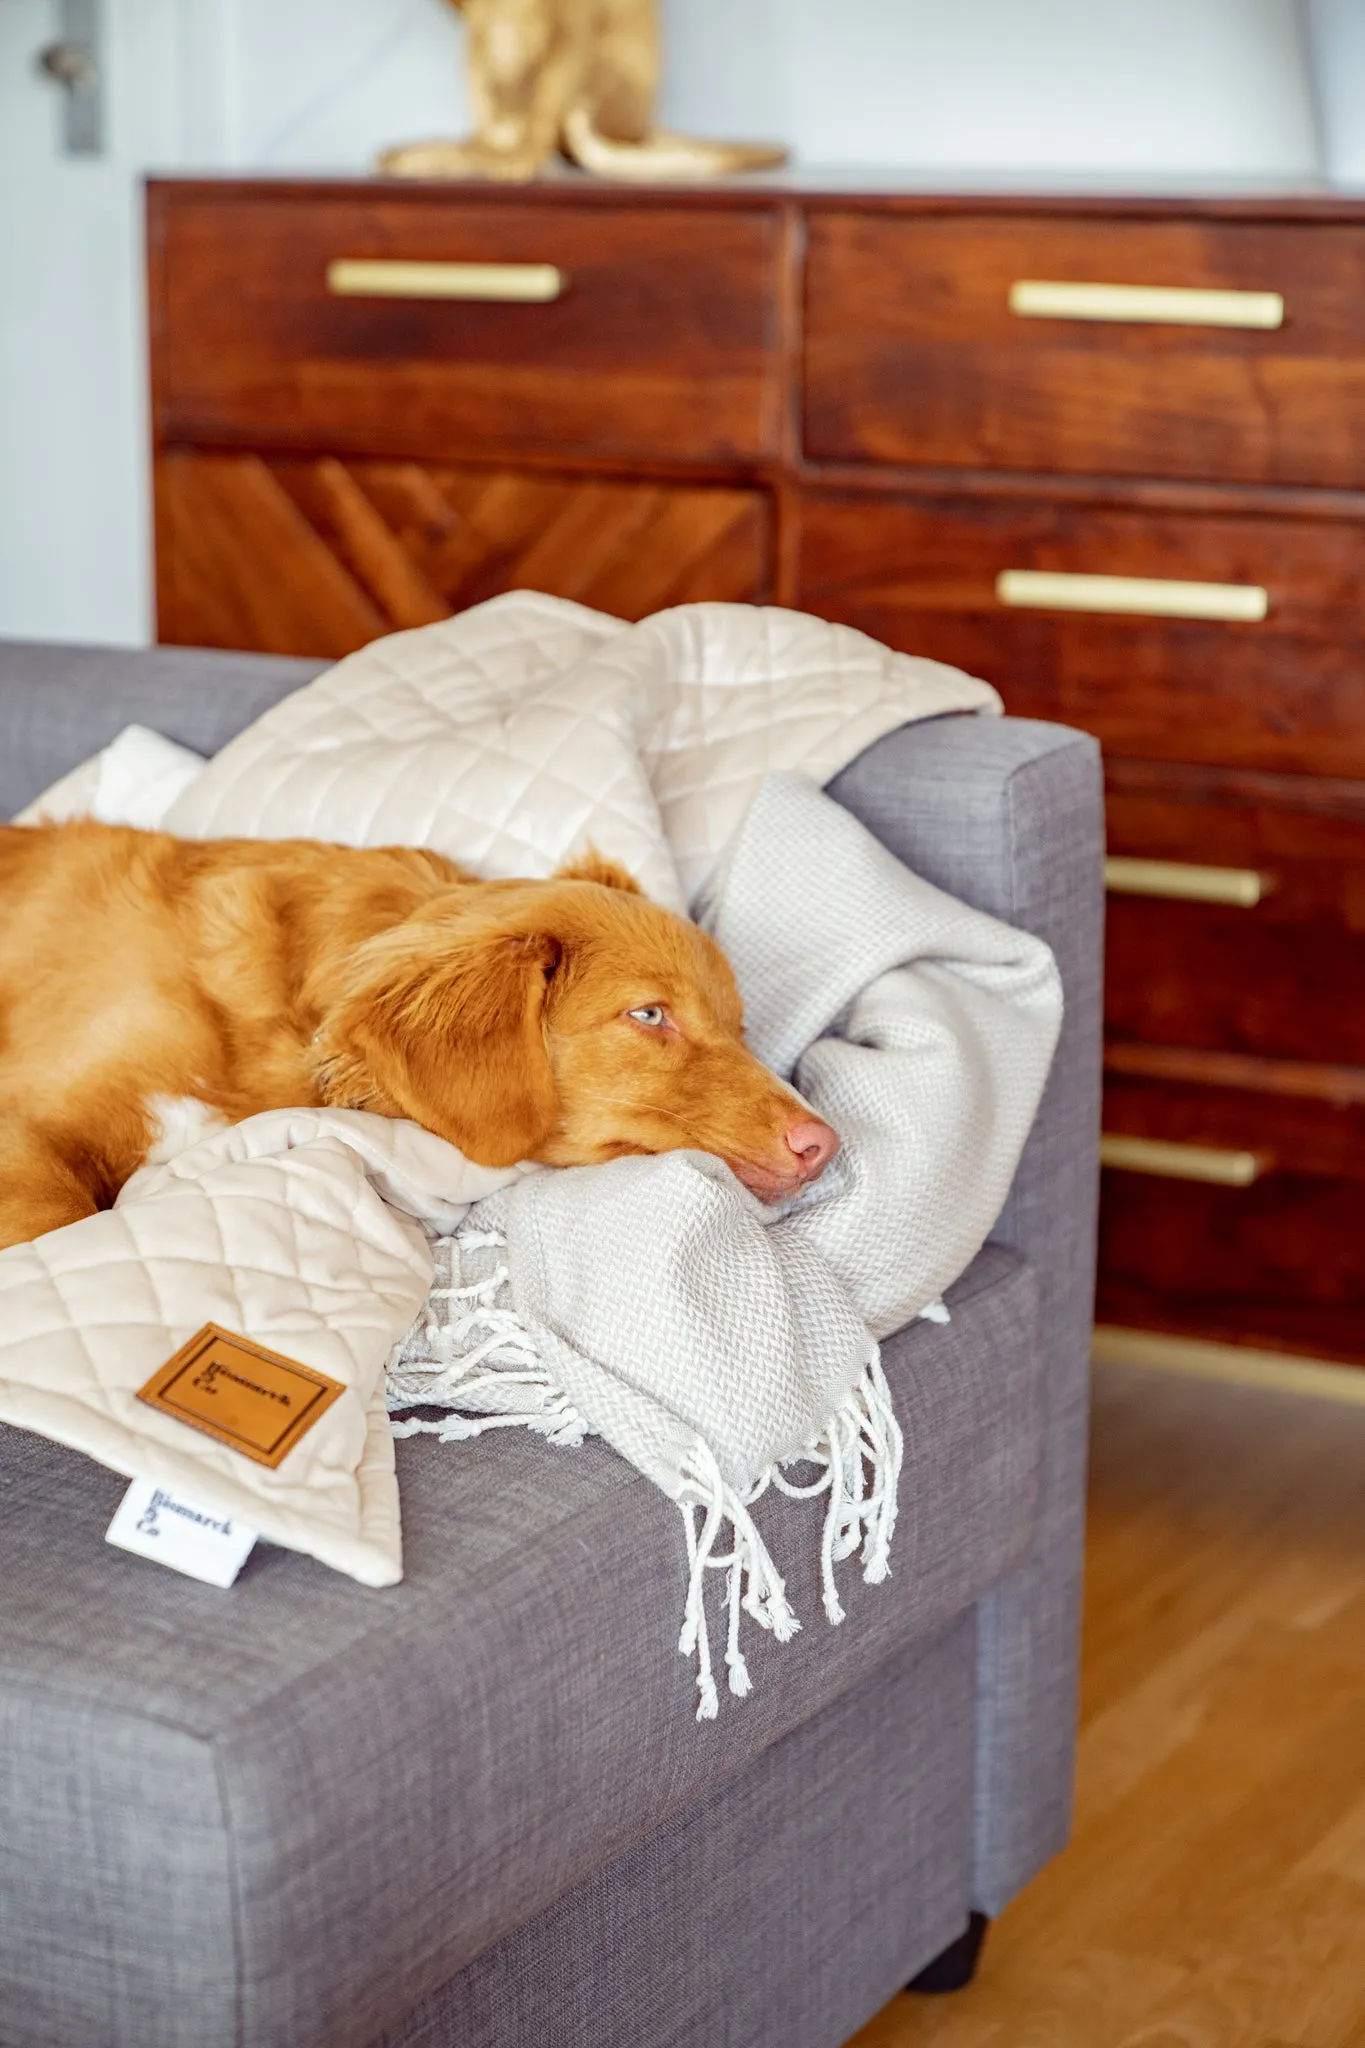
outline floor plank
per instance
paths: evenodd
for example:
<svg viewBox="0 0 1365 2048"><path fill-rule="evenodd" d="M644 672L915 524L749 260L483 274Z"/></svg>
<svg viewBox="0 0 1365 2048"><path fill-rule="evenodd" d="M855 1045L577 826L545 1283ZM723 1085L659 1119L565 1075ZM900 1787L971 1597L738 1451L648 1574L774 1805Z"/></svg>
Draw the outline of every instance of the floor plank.
<svg viewBox="0 0 1365 2048"><path fill-rule="evenodd" d="M1110 1364L1096 1371L1077 1813L1072 1843L992 1927L976 1984L946 1998L898 1997L855 2038L860 2048L1365 2048L1365 1410Z"/></svg>

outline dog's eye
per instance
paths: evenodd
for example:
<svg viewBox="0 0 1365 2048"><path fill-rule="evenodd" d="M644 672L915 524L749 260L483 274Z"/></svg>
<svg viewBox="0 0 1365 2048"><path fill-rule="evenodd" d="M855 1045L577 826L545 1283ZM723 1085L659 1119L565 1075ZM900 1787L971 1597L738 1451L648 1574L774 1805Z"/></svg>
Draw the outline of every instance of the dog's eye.
<svg viewBox="0 0 1365 2048"><path fill-rule="evenodd" d="M631 1010L626 1013L630 1018L644 1025L655 1028L663 1026L666 1021L666 1014L662 1006L645 1006Z"/></svg>

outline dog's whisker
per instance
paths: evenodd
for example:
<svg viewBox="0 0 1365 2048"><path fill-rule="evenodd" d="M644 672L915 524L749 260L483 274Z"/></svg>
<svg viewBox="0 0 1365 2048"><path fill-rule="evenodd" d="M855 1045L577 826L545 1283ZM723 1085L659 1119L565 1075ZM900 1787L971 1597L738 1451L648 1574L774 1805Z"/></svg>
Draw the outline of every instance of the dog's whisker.
<svg viewBox="0 0 1365 2048"><path fill-rule="evenodd" d="M618 1109L639 1109L642 1105L629 1099L606 1096L584 1096L576 1097L576 1103L595 1108ZM664 1118L685 1127L688 1120L681 1114L658 1103L652 1102L644 1106L650 1115Z"/></svg>

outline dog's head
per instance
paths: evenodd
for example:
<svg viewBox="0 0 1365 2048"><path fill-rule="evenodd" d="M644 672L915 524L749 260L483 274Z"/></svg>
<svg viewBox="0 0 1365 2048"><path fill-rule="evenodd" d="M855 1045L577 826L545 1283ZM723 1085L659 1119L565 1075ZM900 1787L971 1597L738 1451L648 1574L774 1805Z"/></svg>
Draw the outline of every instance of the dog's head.
<svg viewBox="0 0 1365 2048"><path fill-rule="evenodd" d="M719 1155L763 1200L776 1200L817 1177L838 1148L837 1136L743 1046L740 996L724 954L697 927L649 902L625 872L593 856L545 882L505 882L441 890L408 919L358 948L345 998L323 1025L321 1087L329 1102L408 1117L450 1140L477 1163L501 1167L524 1159L559 1165L598 1163L622 1155L693 1148Z"/></svg>

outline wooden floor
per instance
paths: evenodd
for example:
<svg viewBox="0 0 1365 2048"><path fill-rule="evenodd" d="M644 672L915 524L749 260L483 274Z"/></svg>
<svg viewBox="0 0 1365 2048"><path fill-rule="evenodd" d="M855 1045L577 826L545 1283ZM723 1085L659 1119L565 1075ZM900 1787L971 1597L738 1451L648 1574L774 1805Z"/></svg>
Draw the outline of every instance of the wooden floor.
<svg viewBox="0 0 1365 2048"><path fill-rule="evenodd" d="M860 2048L1365 2048L1365 1410L1119 1366L1097 1368L1077 1814L1073 1842L991 1929L976 1984L949 1997L899 1997L856 2038Z"/></svg>

